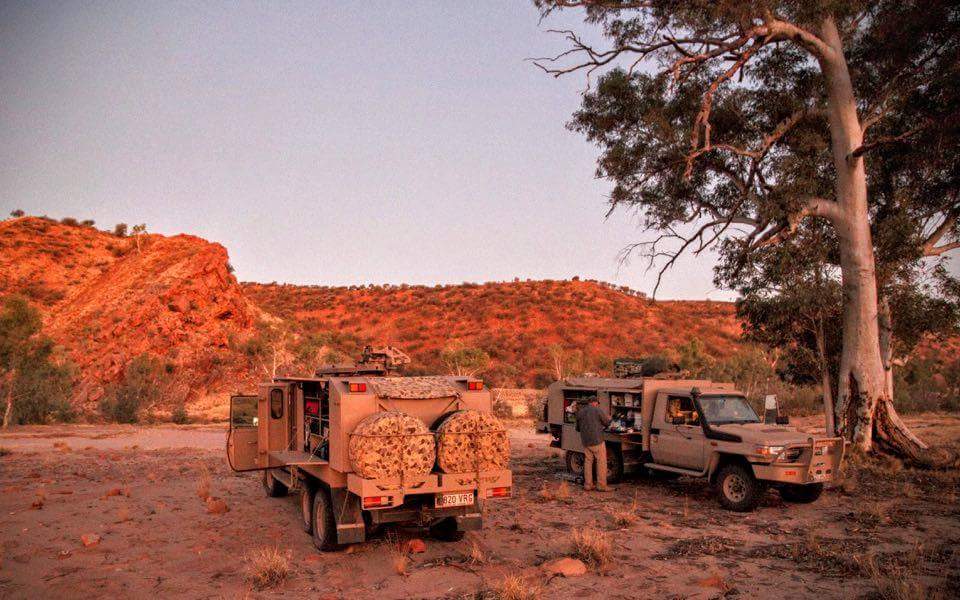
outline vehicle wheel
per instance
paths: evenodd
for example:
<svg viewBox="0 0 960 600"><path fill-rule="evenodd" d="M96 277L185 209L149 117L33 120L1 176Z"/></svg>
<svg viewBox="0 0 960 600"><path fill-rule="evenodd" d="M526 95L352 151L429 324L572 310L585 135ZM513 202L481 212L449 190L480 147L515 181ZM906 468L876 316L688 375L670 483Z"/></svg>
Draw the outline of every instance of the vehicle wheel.
<svg viewBox="0 0 960 600"><path fill-rule="evenodd" d="M302 523L303 530L308 534L312 534L313 529L312 524L312 517L314 497L315 492L311 488L306 482L303 482L303 487L300 494Z"/></svg>
<svg viewBox="0 0 960 600"><path fill-rule="evenodd" d="M267 496L273 498L286 496L288 491L285 485L274 477L272 470L265 470L263 477L263 485Z"/></svg>
<svg viewBox="0 0 960 600"><path fill-rule="evenodd" d="M570 451L566 451L565 455L565 459L567 471L577 477L582 479L584 475L584 454L579 452Z"/></svg>
<svg viewBox="0 0 960 600"><path fill-rule="evenodd" d="M622 450L618 445L608 444L606 448L607 466L607 482L610 484L617 484L622 480L624 472L624 466Z"/></svg>
<svg viewBox="0 0 960 600"><path fill-rule="evenodd" d="M456 519L451 516L440 521L430 528L431 536L441 541L448 542L456 542L460 541L464 538L465 532L457 530L457 524Z"/></svg>
<svg viewBox="0 0 960 600"><path fill-rule="evenodd" d="M749 467L739 464L728 464L721 469L716 479L716 486L721 505L726 509L738 512L748 512L754 510L758 505L766 488L764 484L756 479Z"/></svg>
<svg viewBox="0 0 960 600"><path fill-rule="evenodd" d="M813 484L789 484L783 485L780 489L781 498L786 502L804 504L815 502L822 494L824 487L823 483L817 483Z"/></svg>
<svg viewBox="0 0 960 600"><path fill-rule="evenodd" d="M312 536L315 547L319 550L325 552L338 550L336 527L330 494L325 488L318 488L313 495L312 512Z"/></svg>

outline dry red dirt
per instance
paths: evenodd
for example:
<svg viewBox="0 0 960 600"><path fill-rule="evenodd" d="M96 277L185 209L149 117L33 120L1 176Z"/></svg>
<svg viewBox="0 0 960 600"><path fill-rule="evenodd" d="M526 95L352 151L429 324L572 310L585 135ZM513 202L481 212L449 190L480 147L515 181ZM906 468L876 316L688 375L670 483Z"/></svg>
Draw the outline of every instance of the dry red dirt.
<svg viewBox="0 0 960 600"><path fill-rule="evenodd" d="M477 600L477 591L518 575L527 591L539 587L544 598L951 598L960 591L960 478L957 471L914 471L894 461L849 465L848 474L855 485L830 490L814 505L787 505L772 491L756 512L742 515L723 511L703 480L684 478L673 481L628 480L613 494L586 493L561 479L562 457L527 425L511 429L514 498L488 502L484 529L459 543L443 543L426 537L426 552L409 554L398 574L397 549L406 538L425 535L417 530L389 530L365 545L320 555L300 527L298 498L265 498L257 474L235 474L226 467L223 451L224 433L221 427L23 426L0 434L0 445L10 451L0 459L0 598L270 598L439 598ZM567 579L543 577L540 565L573 552L573 530L584 527L596 528L611 544L610 560L603 568L590 564L585 576ZM261 548L275 550L288 561L289 575L274 586L259 591L247 575L248 555ZM940 445L960 442L960 419L950 415L908 416L909 425ZM225 502L227 512L211 511L200 490Z"/></svg>

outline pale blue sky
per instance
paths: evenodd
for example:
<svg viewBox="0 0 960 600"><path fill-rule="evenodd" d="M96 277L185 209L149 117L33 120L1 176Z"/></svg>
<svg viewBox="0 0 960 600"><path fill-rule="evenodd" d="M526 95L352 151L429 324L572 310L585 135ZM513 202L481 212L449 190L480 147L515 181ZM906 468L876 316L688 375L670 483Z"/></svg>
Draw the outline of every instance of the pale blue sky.
<svg viewBox="0 0 960 600"><path fill-rule="evenodd" d="M565 44L547 28L588 29L572 11L541 22L529 1L491 2L274 3L223 2L0 3L0 210L95 219L101 228L144 222L154 232L195 234L225 244L240 279L311 284L408 283L425 284L533 278L591 277L650 291L654 280L640 259L618 270L617 251L638 238L636 223L622 212L605 221L607 183L593 179L596 149L564 126L579 104L582 76L555 80L523 59L558 52ZM661 298L731 298L712 285L713 258L689 258L672 271L661 288Z"/></svg>

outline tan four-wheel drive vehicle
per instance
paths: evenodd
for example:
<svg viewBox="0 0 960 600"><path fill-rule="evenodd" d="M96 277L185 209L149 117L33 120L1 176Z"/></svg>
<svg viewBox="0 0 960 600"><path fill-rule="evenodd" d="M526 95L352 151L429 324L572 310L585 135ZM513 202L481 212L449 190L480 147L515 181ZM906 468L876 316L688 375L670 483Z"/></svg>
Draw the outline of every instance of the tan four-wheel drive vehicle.
<svg viewBox="0 0 960 600"><path fill-rule="evenodd" d="M391 377L385 367L363 363L322 369L312 378L281 377L260 385L258 395L232 397L227 448L229 465L236 471L262 471L266 495L273 497L299 493L303 529L312 535L315 546L324 552L344 544L363 542L380 525L392 523L429 527L435 538L459 541L465 531L481 528L484 502L511 496L512 476L508 467L509 453L505 428L492 416L491 397L480 380L466 377Z"/></svg>
<svg viewBox="0 0 960 600"><path fill-rule="evenodd" d="M608 462L608 479L616 483L626 471L634 470L654 476L690 476L707 478L715 486L722 506L733 511L751 511L757 506L768 487L775 487L786 502L809 503L818 499L827 483L838 475L845 447L842 439L802 433L789 426L786 417L777 417L773 423L762 422L745 398L732 384L698 380L583 378L569 378L549 386L545 419L548 430L554 439L550 445L565 450L567 469L576 476L583 476L583 450L576 427L575 413L577 402L595 397L613 420L605 434Z"/></svg>

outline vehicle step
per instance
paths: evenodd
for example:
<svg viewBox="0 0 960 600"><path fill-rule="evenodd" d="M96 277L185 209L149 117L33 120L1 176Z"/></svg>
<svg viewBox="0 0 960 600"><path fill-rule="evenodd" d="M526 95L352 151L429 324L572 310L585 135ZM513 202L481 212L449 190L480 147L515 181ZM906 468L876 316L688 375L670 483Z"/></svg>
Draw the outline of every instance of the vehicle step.
<svg viewBox="0 0 960 600"><path fill-rule="evenodd" d="M668 466L655 463L645 463L644 466L650 469L658 470L693 476L702 476L704 472L694 470Z"/></svg>

